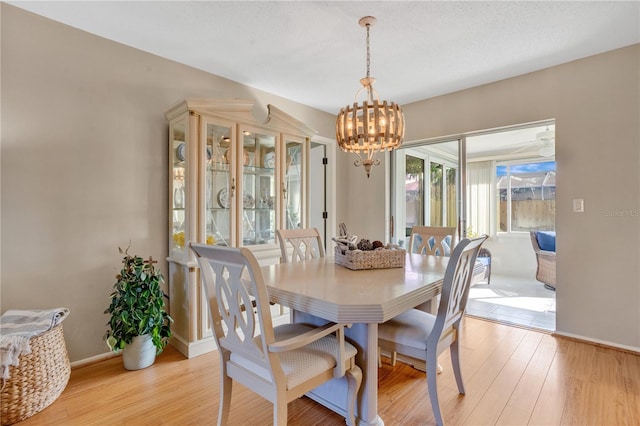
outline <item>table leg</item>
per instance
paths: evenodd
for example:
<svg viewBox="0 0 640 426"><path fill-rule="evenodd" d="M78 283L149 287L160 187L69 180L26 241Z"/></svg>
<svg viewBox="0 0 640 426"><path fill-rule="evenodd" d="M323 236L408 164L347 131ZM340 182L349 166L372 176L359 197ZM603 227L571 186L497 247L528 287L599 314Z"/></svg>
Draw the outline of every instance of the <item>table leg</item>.
<svg viewBox="0 0 640 426"><path fill-rule="evenodd" d="M349 340L357 346L358 350L356 361L363 371L363 379L359 394L357 410L358 416L357 420L359 425L372 426L383 426L384 422L378 415L377 411L378 395L378 327L377 323L358 323L349 328L344 331Z"/></svg>
<svg viewBox="0 0 640 426"><path fill-rule="evenodd" d="M367 324L363 323L357 323L345 330L345 334L349 340L359 350L355 360L362 370L363 378L357 401L356 411L357 415L356 421L359 426L385 426L383 421L377 414L378 356L378 323ZM343 415L345 412L344 401L346 401L346 389L348 385L345 378L338 378L330 381L316 388L308 394L310 398ZM327 321L302 312L297 312L295 317L297 321L320 325Z"/></svg>
<svg viewBox="0 0 640 426"><path fill-rule="evenodd" d="M377 415L378 403L377 394L378 388L378 323L370 323L368 324L358 324L359 326L366 327L366 350L362 352L362 365L366 366L367 375L362 384L361 395L360 420L362 425L376 425L383 426L385 422Z"/></svg>

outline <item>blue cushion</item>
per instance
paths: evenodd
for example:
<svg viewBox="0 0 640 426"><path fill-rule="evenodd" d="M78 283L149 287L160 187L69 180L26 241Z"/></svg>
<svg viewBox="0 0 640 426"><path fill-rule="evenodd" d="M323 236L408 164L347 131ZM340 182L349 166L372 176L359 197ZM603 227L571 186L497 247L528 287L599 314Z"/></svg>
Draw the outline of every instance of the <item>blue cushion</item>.
<svg viewBox="0 0 640 426"><path fill-rule="evenodd" d="M486 266L490 265L490 258L488 257L477 257L477 262L481 263L482 265Z"/></svg>
<svg viewBox="0 0 640 426"><path fill-rule="evenodd" d="M553 252L557 251L556 250L556 231L536 231L536 238L539 246L541 250Z"/></svg>

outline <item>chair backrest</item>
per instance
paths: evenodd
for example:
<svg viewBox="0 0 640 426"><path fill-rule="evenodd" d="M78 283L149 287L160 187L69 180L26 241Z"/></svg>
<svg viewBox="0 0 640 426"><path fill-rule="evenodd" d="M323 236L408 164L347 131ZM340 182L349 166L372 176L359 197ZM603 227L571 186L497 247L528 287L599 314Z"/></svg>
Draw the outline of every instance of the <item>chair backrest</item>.
<svg viewBox="0 0 640 426"><path fill-rule="evenodd" d="M276 230L276 235L281 251L281 263L295 263L303 261L325 256L324 246L319 231L315 228L309 228L307 229L280 229ZM292 248L291 256L289 256L289 248Z"/></svg>
<svg viewBox="0 0 640 426"><path fill-rule="evenodd" d="M530 237L533 248L535 253L539 253L541 250L538 243L536 233L536 231L530 231Z"/></svg>
<svg viewBox="0 0 640 426"><path fill-rule="evenodd" d="M451 328L457 326L465 311L473 271L477 256L481 246L488 237L487 235L483 235L473 239L464 239L457 244L451 256L446 269L438 312L434 327L429 339L433 338L439 340L442 335L446 335Z"/></svg>
<svg viewBox="0 0 640 426"><path fill-rule="evenodd" d="M253 253L248 248L231 248L219 246L190 243L190 247L196 255L200 268L204 293L208 301L215 343L220 350L222 360L228 360L231 353L237 353L250 360L257 365L271 371L273 376L274 370L278 370L277 374L282 375L279 363L273 354L269 354L267 350L268 345L275 342L275 338L269 305L268 295L260 267ZM257 311L255 316L252 307L254 298ZM257 331L262 338L254 340Z"/></svg>
<svg viewBox="0 0 640 426"><path fill-rule="evenodd" d="M443 227L421 226L414 226L411 231L408 248L408 252L429 255L449 256L455 245L456 227Z"/></svg>

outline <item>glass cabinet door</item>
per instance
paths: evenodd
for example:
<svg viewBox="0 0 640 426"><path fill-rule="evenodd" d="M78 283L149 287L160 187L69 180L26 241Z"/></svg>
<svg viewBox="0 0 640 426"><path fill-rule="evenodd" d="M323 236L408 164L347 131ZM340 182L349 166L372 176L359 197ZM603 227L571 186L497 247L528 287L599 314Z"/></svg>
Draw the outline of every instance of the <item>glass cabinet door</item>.
<svg viewBox="0 0 640 426"><path fill-rule="evenodd" d="M277 163L276 146L276 136L252 131L246 129L241 133L242 143L242 152L238 154L242 163L242 215L240 227L242 245L275 244L276 214L276 167Z"/></svg>
<svg viewBox="0 0 640 426"><path fill-rule="evenodd" d="M295 229L304 228L306 219L303 215L305 210L303 207L306 201L304 197L305 193L305 163L306 159L305 154L305 139L299 139L285 138L285 157L286 161L284 169L284 201L285 229Z"/></svg>
<svg viewBox="0 0 640 426"><path fill-rule="evenodd" d="M234 210L233 203L235 186L232 172L234 167L230 164L231 156L232 126L223 126L211 123L205 121L204 130L206 137L206 142L203 154L206 166L205 171L204 210L205 214L204 223L204 236L206 244L228 246L234 246L232 231L232 215Z"/></svg>
<svg viewBox="0 0 640 426"><path fill-rule="evenodd" d="M172 232L171 239L169 243L170 249L170 256L180 259L186 259L185 237L186 223L186 198L187 156L187 137L186 139L187 121L185 117L170 124L170 151L169 156L172 167L172 173L170 185L170 206L172 226Z"/></svg>

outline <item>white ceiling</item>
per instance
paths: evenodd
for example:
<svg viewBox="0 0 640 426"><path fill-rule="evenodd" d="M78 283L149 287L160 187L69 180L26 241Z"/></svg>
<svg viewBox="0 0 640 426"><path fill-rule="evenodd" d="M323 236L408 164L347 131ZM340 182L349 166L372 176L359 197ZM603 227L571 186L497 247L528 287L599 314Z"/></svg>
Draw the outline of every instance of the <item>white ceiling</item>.
<svg viewBox="0 0 640 426"><path fill-rule="evenodd" d="M379 21L371 30L371 75L377 78L376 88L381 98L401 105L530 72L640 42L640 2L549 1L537 2L513 1L287 1L146 1L6 1L13 5L100 36L335 114L342 107L353 102L361 78L366 75L366 31L357 24L361 16L372 15Z"/></svg>

